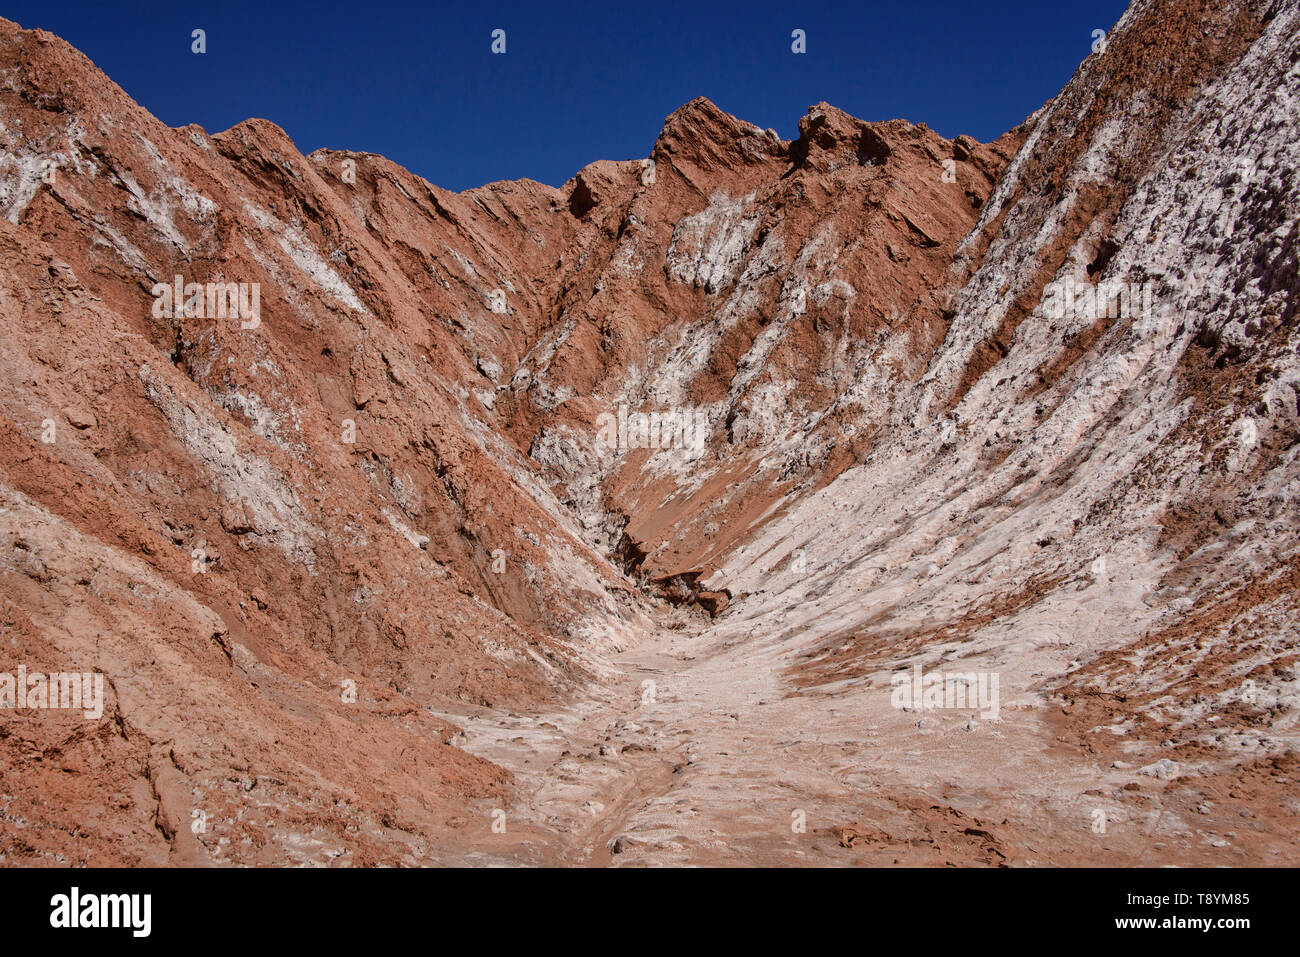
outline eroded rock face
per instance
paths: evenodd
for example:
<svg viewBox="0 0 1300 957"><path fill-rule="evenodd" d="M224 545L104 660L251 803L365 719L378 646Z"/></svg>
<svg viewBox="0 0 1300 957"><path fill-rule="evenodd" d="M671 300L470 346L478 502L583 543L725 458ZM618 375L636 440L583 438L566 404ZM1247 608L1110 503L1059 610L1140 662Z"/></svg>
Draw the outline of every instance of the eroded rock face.
<svg viewBox="0 0 1300 957"><path fill-rule="evenodd" d="M1078 759L1180 768L1178 777L1247 775L1294 747L1299 370L1296 326L1300 49L1296 3L1138 2L1053 101L994 143L947 139L908 121L864 122L820 102L788 142L695 99L668 117L646 160L594 162L559 189L524 180L450 194L373 154L321 150L304 158L275 124L253 119L220 134L161 125L62 40L0 20L0 671L99 671L107 680L101 721L53 710L0 711L0 856L25 863L424 863L482 848L488 814L533 794L532 859L568 861L609 796L565 809L508 747L475 746L485 727L515 728L528 749L574 728L518 713L584 714L634 673L619 655L683 632L764 674L757 697L787 697L786 720L818 727L820 701L851 708L895 670L962 658L963 670L999 672L1005 703L1032 723L990 747L1023 747L1047 734ZM625 720L592 753L669 752L662 739L613 747ZM840 819L826 853L848 851L867 830ZM619 862L668 846L633 839L629 817ZM681 681L709 703L719 667ZM933 804L907 800L893 810L920 828ZM869 839L897 856L898 822ZM671 832L646 801L644 834ZM660 700L644 679L640 706Z"/></svg>

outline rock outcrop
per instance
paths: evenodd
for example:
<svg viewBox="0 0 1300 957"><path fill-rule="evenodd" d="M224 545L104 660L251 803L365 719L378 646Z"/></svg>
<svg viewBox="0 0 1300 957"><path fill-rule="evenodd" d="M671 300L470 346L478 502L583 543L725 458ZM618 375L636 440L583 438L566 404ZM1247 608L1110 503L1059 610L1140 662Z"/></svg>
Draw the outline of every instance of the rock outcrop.
<svg viewBox="0 0 1300 957"><path fill-rule="evenodd" d="M834 709L862 708L894 755L934 716L895 727L889 675L960 661L960 670L999 675L1006 734L960 718L982 767L1053 749L1077 771L1071 794L1119 791L1134 773L1172 801L1202 786L1231 805L1293 816L1300 494L1300 5L1279 0L1137 0L1059 94L1022 124L990 144L811 106L792 142L726 114L702 97L668 117L647 157L594 162L557 189L530 180L446 192L373 153L321 150L306 156L264 119L212 134L164 126L59 38L0 20L0 672L99 672L106 678L103 718L32 708L0 711L0 861L18 864L427 863L436 860L697 860L717 850L703 837L679 835L663 795L677 784L719 822L746 819L710 782L754 774L756 794L799 763L779 730L759 750L772 777L666 739L730 741L731 726L786 730L786 739L832 727ZM870 826L847 816L855 798L814 794L826 854L908 854L904 834L970 834L898 777L849 787L893 801ZM569 746L634 679L642 708L665 702L668 724L603 733L598 794L560 788L584 777ZM1056 824L1024 822L1019 833L952 842L946 862L1080 861ZM663 660L624 656L690 638L678 697L657 690ZM1279 819L1265 815L1245 863L1295 862ZM1024 783L989 781L1050 816L1069 802L1026 766ZM763 861L779 841L753 829L730 845L744 859ZM935 757L927 794L976 771ZM501 843L490 813L518 814L523 845ZM623 835L590 823L619 806Z"/></svg>

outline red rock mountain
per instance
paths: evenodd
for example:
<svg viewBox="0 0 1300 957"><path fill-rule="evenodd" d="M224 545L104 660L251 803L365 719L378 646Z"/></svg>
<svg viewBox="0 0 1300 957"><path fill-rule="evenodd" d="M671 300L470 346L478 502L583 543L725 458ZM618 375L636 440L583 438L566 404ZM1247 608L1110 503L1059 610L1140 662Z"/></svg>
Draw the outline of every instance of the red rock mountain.
<svg viewBox="0 0 1300 957"><path fill-rule="evenodd" d="M1269 1L1138 0L1053 100L992 144L902 121L866 122L818 103L787 142L697 98L670 115L645 159L592 162L558 190L526 179L451 194L374 154L323 150L304 157L274 123L252 119L219 134L162 125L58 37L0 22L0 673L100 672L103 716L41 706L0 710L0 862L27 865L570 863L1268 864L1300 861L1296 754L1300 372L1297 321L1300 4ZM899 705L896 676L918 669L995 680L996 707Z"/></svg>

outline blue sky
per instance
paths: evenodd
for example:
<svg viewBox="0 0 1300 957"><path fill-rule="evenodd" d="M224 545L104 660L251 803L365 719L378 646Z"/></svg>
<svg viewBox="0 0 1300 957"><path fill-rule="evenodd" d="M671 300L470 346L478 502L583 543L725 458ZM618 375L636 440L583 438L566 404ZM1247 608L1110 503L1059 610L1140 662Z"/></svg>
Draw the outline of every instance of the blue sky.
<svg viewBox="0 0 1300 957"><path fill-rule="evenodd" d="M754 0L748 3L526 3L240 2L183 3L5 0L0 13L24 26L48 28L82 50L130 95L170 126L194 122L215 133L251 116L269 118L286 130L304 154L323 146L378 152L445 188L458 190L500 179L529 177L558 186L591 160L646 157L666 115L695 96L706 95L726 111L790 137L808 106L823 100L870 121L900 117L927 124L945 136L967 133L986 141L1012 127L1058 91L1090 51L1093 30L1113 27L1127 3L1011 0L798 4ZM205 29L207 53L191 53L191 32ZM493 29L506 30L506 54L491 53ZM807 53L791 52L791 32L805 30Z"/></svg>

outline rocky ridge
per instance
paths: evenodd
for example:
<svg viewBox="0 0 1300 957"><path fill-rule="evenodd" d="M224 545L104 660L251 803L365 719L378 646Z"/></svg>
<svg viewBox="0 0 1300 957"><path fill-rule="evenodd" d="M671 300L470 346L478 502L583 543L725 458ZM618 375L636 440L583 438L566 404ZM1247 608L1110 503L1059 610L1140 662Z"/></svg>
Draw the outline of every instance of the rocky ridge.
<svg viewBox="0 0 1300 957"><path fill-rule="evenodd" d="M374 154L325 149L304 157L274 123L252 119L218 135L163 126L57 37L0 20L0 517L0 670L77 668L106 675L105 719L22 709L0 719L0 860L45 864L558 862L1269 863L1295 860L1296 510L1300 385L1295 315L1300 12L1295 2L1137 0L1055 99L992 144L944 137L904 120L870 123L817 103L788 142L696 99L669 116L646 159L592 163L559 189L524 180L450 194ZM890 675L914 667L1000 675L1001 718L892 708ZM707 427L699 448L608 448L599 441L602 415L697 412ZM186 282L258 284L257 317L158 309L156 288ZM1053 310L1054 291L1066 285L1083 301L1121 285L1139 293L1116 310ZM1104 840L1089 825L1097 808L1118 824Z"/></svg>

